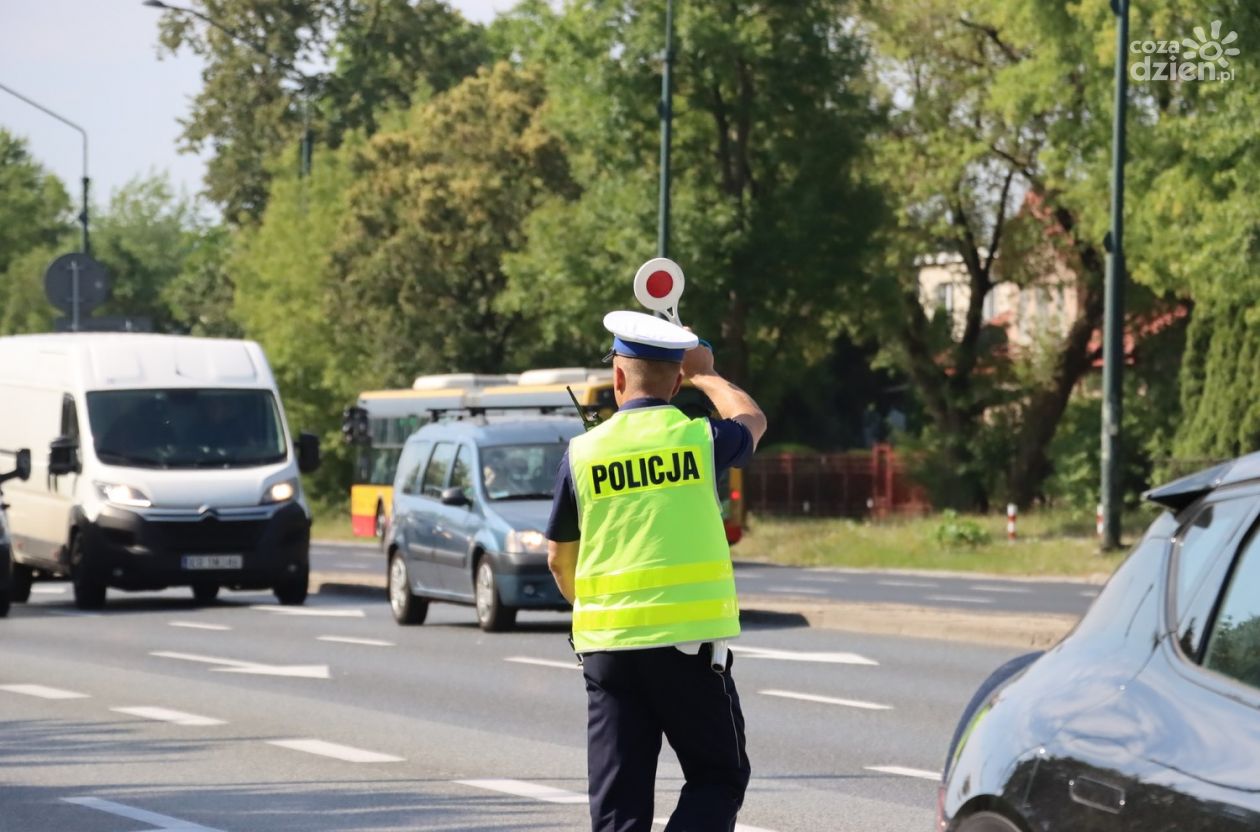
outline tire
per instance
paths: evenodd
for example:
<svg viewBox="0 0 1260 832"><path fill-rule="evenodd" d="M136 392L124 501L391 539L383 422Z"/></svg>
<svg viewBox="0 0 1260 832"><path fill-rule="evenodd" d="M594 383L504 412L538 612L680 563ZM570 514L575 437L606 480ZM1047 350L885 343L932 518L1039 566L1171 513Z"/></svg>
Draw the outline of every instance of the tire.
<svg viewBox="0 0 1260 832"><path fill-rule="evenodd" d="M11 554L9 554L4 565L5 572L4 577L5 582L0 585L0 618L7 617L11 605L14 565Z"/></svg>
<svg viewBox="0 0 1260 832"><path fill-rule="evenodd" d="M304 604L308 596L309 572L309 567L303 567L298 574L278 582L273 588L273 592L279 603L285 606L299 606Z"/></svg>
<svg viewBox="0 0 1260 832"><path fill-rule="evenodd" d="M989 812L981 812L969 816L956 828L956 832L1022 832L1021 828L1000 814Z"/></svg>
<svg viewBox="0 0 1260 832"><path fill-rule="evenodd" d="M10 598L13 603L27 603L31 593L34 575L34 570L29 567L11 560L10 583Z"/></svg>
<svg viewBox="0 0 1260 832"><path fill-rule="evenodd" d="M499 594L495 574L489 558L483 557L479 561L475 575L474 590L476 601L476 609L479 626L486 632L499 632L511 629L515 624L517 609L503 604Z"/></svg>
<svg viewBox="0 0 1260 832"><path fill-rule="evenodd" d="M81 535L75 535L70 546L70 566L75 605L79 610L99 610L105 606L106 596L106 583L97 576L91 574L84 562L85 557Z"/></svg>
<svg viewBox="0 0 1260 832"><path fill-rule="evenodd" d="M217 584L203 584L194 584L191 588L194 599L197 604L207 605L213 603L218 597L221 587Z"/></svg>
<svg viewBox="0 0 1260 832"><path fill-rule="evenodd" d="M392 614L397 624L407 626L423 624L426 618L429 604L427 599L416 596L411 590L404 557L401 552L396 551L391 556L387 575L388 595Z"/></svg>

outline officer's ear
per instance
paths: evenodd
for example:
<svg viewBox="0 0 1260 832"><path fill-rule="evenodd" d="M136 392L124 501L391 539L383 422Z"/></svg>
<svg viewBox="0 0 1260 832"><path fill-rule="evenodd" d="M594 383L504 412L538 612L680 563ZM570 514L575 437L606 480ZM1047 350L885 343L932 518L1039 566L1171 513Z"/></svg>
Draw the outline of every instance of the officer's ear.
<svg viewBox="0 0 1260 832"><path fill-rule="evenodd" d="M671 401L679 392L684 380L680 365L679 370L675 378L673 388L669 398Z"/></svg>
<svg viewBox="0 0 1260 832"><path fill-rule="evenodd" d="M614 376L614 391L619 394L625 394L628 382L624 369L618 361L614 360L613 366Z"/></svg>

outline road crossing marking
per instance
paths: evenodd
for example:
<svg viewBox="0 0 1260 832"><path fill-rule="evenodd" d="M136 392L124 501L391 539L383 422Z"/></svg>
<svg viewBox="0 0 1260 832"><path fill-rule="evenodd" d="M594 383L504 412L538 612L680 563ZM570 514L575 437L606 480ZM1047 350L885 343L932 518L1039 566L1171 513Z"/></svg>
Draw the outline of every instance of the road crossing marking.
<svg viewBox="0 0 1260 832"><path fill-rule="evenodd" d="M31 593L36 594L41 594L58 595L67 593L68 587L64 585L37 585L31 588Z"/></svg>
<svg viewBox="0 0 1260 832"><path fill-rule="evenodd" d="M754 659L764 659L788 661L846 664L854 665L877 666L878 661L850 652L824 652L802 651L768 648L732 644L729 649L739 655Z"/></svg>
<svg viewBox="0 0 1260 832"><path fill-rule="evenodd" d="M182 628L206 630L211 631L228 631L232 629L230 626L226 625L195 622L183 621L168 622L169 626Z"/></svg>
<svg viewBox="0 0 1260 832"><path fill-rule="evenodd" d="M404 762L404 758L356 748L315 739L290 739L288 740L267 740L267 744L289 749L332 758L348 762L363 763Z"/></svg>
<svg viewBox="0 0 1260 832"><path fill-rule="evenodd" d="M346 636L324 635L316 638L320 641L382 647L395 647L395 643L388 641L375 639L350 637Z"/></svg>
<svg viewBox="0 0 1260 832"><path fill-rule="evenodd" d="M942 778L940 772L900 766L865 766L866 770L882 773L935 781L939 781Z"/></svg>
<svg viewBox="0 0 1260 832"><path fill-rule="evenodd" d="M12 684L8 685L0 685L0 689L13 693L51 700L60 700L90 698L88 694L81 693L35 684Z"/></svg>
<svg viewBox="0 0 1260 832"><path fill-rule="evenodd" d="M827 591L822 589L809 587L779 586L771 586L763 589L763 592L786 594L792 594L825 595Z"/></svg>
<svg viewBox="0 0 1260 832"><path fill-rule="evenodd" d="M114 802L92 797L76 797L72 798L60 798L64 802L81 806L128 819L143 822L162 830L171 830L179 832L221 832L217 830L190 822Z"/></svg>
<svg viewBox="0 0 1260 832"><path fill-rule="evenodd" d="M876 583L881 586L892 587L923 588L939 588L939 584L934 582L894 579L888 579L884 580L878 580Z"/></svg>
<svg viewBox="0 0 1260 832"><path fill-rule="evenodd" d="M505 661L517 663L564 669L580 669L580 666L574 661L567 662L563 661L520 656L514 656L512 657L505 657Z"/></svg>
<svg viewBox="0 0 1260 832"><path fill-rule="evenodd" d="M170 651L153 651L150 655L160 657L220 666L211 669L216 672L240 673L303 678L330 679L329 669L327 665L273 665Z"/></svg>
<svg viewBox="0 0 1260 832"><path fill-rule="evenodd" d="M1094 598L1099 594L1099 590L1085 590L1080 592L1081 597Z"/></svg>
<svg viewBox="0 0 1260 832"><path fill-rule="evenodd" d="M225 721L217 719L159 707L138 706L134 707L116 707L109 710L119 713L154 720L168 722L183 726L206 726L225 725Z"/></svg>
<svg viewBox="0 0 1260 832"><path fill-rule="evenodd" d="M734 828L734 832L774 832L771 830L737 823ZM653 825L664 826L669 822L665 820L653 820Z"/></svg>
<svg viewBox="0 0 1260 832"><path fill-rule="evenodd" d="M992 603L992 599L967 596L938 594L925 596L926 600L930 600L944 602L959 603L982 604L988 604Z"/></svg>
<svg viewBox="0 0 1260 832"><path fill-rule="evenodd" d="M372 564L356 563L336 563L332 565L337 569L354 570L365 570L374 568Z"/></svg>
<svg viewBox="0 0 1260 832"><path fill-rule="evenodd" d="M892 706L864 701L832 697L774 689L764 689L757 692L764 695L848 707L867 710L893 710Z"/></svg>
<svg viewBox="0 0 1260 832"><path fill-rule="evenodd" d="M995 593L1024 594L1028 594L1032 591L1028 588L1010 587L1005 587L985 585L973 585L968 588L973 591Z"/></svg>
<svg viewBox="0 0 1260 832"><path fill-rule="evenodd" d="M294 616L317 617L365 618L364 610L360 608L324 608L316 607L312 608L292 606L280 606L262 604L258 605L251 605L251 609L264 611L276 614Z"/></svg>
<svg viewBox="0 0 1260 832"><path fill-rule="evenodd" d="M848 578L836 575L810 575L809 580L817 582L834 583L847 583L849 579Z"/></svg>
<svg viewBox="0 0 1260 832"><path fill-rule="evenodd" d="M529 798L545 802L564 804L583 804L588 802L588 795L531 782L509 779L453 780L457 784L509 794L515 796Z"/></svg>

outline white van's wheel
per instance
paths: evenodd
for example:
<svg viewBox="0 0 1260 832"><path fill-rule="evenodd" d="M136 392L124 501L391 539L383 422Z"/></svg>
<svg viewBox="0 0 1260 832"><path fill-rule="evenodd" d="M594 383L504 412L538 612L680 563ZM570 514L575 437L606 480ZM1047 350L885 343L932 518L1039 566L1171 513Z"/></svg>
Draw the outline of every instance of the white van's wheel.
<svg viewBox="0 0 1260 832"><path fill-rule="evenodd" d="M221 587L217 584L206 584L194 584L191 589L195 602L199 604L209 604L214 602L218 597Z"/></svg>
<svg viewBox="0 0 1260 832"><path fill-rule="evenodd" d="M11 559L10 588L10 597L13 603L26 603L29 599L33 585L34 570Z"/></svg>
<svg viewBox="0 0 1260 832"><path fill-rule="evenodd" d="M106 604L106 586L104 582L91 575L83 562L84 555L81 535L76 535L71 543L70 552L71 574L75 605L79 610L98 610Z"/></svg>
<svg viewBox="0 0 1260 832"><path fill-rule="evenodd" d="M283 580L274 586L273 591L280 604L290 606L303 605L308 595L309 567L304 567L297 575Z"/></svg>
<svg viewBox="0 0 1260 832"><path fill-rule="evenodd" d="M388 592L392 615L399 625L422 625L426 617L429 603L427 599L416 596L411 591L405 561L401 552L394 552L391 557L388 573Z"/></svg>

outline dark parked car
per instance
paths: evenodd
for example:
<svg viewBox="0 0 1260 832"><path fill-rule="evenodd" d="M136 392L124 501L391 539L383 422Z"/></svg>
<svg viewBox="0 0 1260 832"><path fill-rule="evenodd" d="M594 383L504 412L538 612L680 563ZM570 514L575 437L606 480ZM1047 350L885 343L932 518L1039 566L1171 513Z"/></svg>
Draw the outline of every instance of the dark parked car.
<svg viewBox="0 0 1260 832"><path fill-rule="evenodd" d="M7 525L6 506L0 493L0 617L6 617L13 602L24 602L28 599L31 588L28 574L17 569L13 557L12 546ZM16 458L15 468L11 471L0 473L0 484L11 479L29 479L31 468L31 458L29 450L24 449L11 454ZM0 451L1 455L9 452Z"/></svg>
<svg viewBox="0 0 1260 832"><path fill-rule="evenodd" d="M422 624L431 600L475 605L479 626L488 631L505 630L514 624L518 609L569 610L546 564L547 542L544 532L550 511L555 474L571 437L583 431L576 417L543 416L489 417L482 416L429 423L408 438L398 463L394 484L393 511L387 538L389 599L398 624Z"/></svg>
<svg viewBox="0 0 1260 832"><path fill-rule="evenodd" d="M1001 668L981 687L963 715L950 750L940 792L939 830L964 832L1255 832L1260 829L1260 452L1171 483L1145 495L1164 509L1071 634L1049 652L1022 657Z"/></svg>

